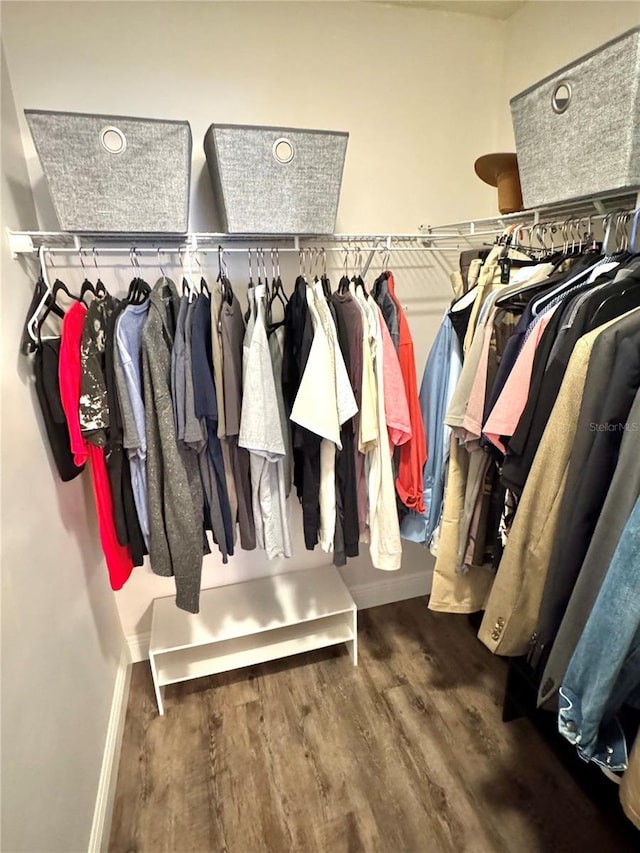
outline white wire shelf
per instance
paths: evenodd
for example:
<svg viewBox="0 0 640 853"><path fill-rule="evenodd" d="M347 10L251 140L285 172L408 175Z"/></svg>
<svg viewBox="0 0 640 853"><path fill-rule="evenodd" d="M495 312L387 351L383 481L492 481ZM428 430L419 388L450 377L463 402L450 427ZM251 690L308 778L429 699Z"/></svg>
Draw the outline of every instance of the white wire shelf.
<svg viewBox="0 0 640 853"><path fill-rule="evenodd" d="M560 202L537 208L488 218L482 218L432 226L428 225L421 226L421 232L427 237L438 241L463 237L478 237L495 233L513 224L535 225L545 223L561 224L565 219L590 218L594 221L604 218L607 214L623 210L629 211L640 207L640 187L598 197Z"/></svg>
<svg viewBox="0 0 640 853"><path fill-rule="evenodd" d="M101 254L126 254L134 250L136 254L193 252L214 253L222 246L225 252L246 252L250 248L268 252L272 248L282 252L298 252L308 247L330 252L391 250L405 252L453 252L463 247L477 243L479 238L493 238L511 224L535 225L545 223L561 224L568 219L587 218L594 222L618 210L633 210L640 205L640 192L627 190L600 197L564 202L506 215L462 221L441 225L422 225L417 232L401 233L339 233L323 235L237 234L214 232L114 234L94 233L73 233L61 231L7 231L12 256L35 254L45 247L48 253L67 254L95 251Z"/></svg>

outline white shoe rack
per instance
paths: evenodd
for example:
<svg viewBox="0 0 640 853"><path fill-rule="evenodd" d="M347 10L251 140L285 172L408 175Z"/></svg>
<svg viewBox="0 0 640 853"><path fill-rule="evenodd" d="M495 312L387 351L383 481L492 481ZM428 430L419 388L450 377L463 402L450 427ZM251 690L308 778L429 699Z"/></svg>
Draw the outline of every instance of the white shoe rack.
<svg viewBox="0 0 640 853"><path fill-rule="evenodd" d="M357 608L338 571L332 565L308 570L292 572L201 591L199 614L190 614L176 608L174 597L154 599L149 655L159 713L164 714L163 690L166 685L236 669L346 642L351 652L353 664L357 666Z"/></svg>

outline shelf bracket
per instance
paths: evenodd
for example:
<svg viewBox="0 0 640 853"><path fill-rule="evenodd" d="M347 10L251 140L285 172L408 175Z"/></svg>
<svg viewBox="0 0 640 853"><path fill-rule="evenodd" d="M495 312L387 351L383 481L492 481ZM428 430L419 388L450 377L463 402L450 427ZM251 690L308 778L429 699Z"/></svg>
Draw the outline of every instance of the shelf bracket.
<svg viewBox="0 0 640 853"><path fill-rule="evenodd" d="M33 241L30 235L14 232L7 228L6 230L12 259L16 260L19 254L32 254L35 250Z"/></svg>

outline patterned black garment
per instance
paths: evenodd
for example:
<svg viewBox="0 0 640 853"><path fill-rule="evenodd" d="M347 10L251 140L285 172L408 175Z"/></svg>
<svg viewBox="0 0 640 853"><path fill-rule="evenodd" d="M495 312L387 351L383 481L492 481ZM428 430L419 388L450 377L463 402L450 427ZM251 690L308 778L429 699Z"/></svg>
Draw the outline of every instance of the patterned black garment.
<svg viewBox="0 0 640 853"><path fill-rule="evenodd" d="M107 431L109 427L109 412L105 373L105 356L108 319L116 306L116 301L109 293L102 298L93 300L87 311L81 343L81 362L82 366L81 393L79 404L79 417L83 437L94 445L104 448L107 443Z"/></svg>

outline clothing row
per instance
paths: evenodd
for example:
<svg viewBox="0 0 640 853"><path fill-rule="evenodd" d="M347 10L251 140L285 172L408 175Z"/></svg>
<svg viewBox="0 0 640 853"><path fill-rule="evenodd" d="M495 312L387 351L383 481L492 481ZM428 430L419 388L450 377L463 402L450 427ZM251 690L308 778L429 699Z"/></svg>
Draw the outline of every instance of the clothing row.
<svg viewBox="0 0 640 853"><path fill-rule="evenodd" d="M310 283L300 275L288 300L280 279L271 284L250 282L246 315L226 277L210 291L203 278L198 289L184 281L182 294L164 275L152 288L135 278L126 299L114 299L100 282L78 298L58 281L49 295L42 279L36 286L32 308L45 296L46 312L39 318L34 367L37 393L60 478L70 480L90 463L102 545L113 589L120 589L148 552L153 572L175 577L177 606L197 613L203 556L210 552L209 532L225 563L237 547L264 549L268 558L293 556L287 499L293 485L301 504L306 548L322 547L338 566L359 553L360 542L368 543L374 567L389 570L401 568L400 514L423 508L422 482L426 448L419 403L412 338L389 271L379 276L370 292L361 278L343 279L334 294L326 278ZM46 339L40 332L50 312L62 316L60 337ZM56 302L59 287L73 300L65 313Z"/></svg>
<svg viewBox="0 0 640 853"><path fill-rule="evenodd" d="M577 747L581 757L616 772L628 768L627 744L635 735L640 684L640 346L640 256L621 253L603 256L597 245L585 252L566 252L535 259L507 236L505 242L477 255L466 270L453 275L456 298L444 317L425 369L421 392L430 457L424 472L426 515L411 518L411 536L430 545L436 556L430 609L466 613L485 610L478 637L495 654L527 657L539 684L538 704L559 703L558 730ZM640 804L631 807L628 791L640 789L640 750L636 748L636 783L625 786L629 816Z"/></svg>

